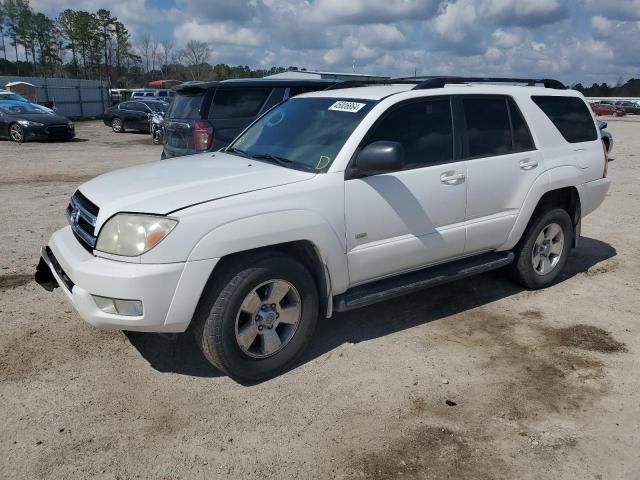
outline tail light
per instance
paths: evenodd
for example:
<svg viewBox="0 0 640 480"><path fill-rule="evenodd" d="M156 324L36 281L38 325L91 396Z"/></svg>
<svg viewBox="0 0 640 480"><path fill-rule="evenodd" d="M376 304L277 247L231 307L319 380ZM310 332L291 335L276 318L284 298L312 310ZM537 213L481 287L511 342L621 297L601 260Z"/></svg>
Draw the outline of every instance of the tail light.
<svg viewBox="0 0 640 480"><path fill-rule="evenodd" d="M199 120L195 122L194 133L194 142L196 151L205 151L210 149L212 145L213 141L213 129L211 125L205 120Z"/></svg>
<svg viewBox="0 0 640 480"><path fill-rule="evenodd" d="M603 178L605 178L607 177L608 167L608 162L609 164L608 158L608 154L606 146L604 142L601 142L603 147L604 157L604 161Z"/></svg>

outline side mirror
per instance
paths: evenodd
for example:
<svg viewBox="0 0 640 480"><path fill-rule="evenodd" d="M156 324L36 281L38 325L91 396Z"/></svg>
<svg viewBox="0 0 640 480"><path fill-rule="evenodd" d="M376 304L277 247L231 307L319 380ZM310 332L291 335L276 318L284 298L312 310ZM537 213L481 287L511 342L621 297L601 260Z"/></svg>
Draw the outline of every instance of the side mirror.
<svg viewBox="0 0 640 480"><path fill-rule="evenodd" d="M351 169L354 177L359 177L373 175L402 169L405 164L405 151L403 145L397 142L387 141L377 141L366 146L357 156Z"/></svg>
<svg viewBox="0 0 640 480"><path fill-rule="evenodd" d="M599 124L599 129L602 130L606 129L608 125L607 122L604 122L600 121Z"/></svg>

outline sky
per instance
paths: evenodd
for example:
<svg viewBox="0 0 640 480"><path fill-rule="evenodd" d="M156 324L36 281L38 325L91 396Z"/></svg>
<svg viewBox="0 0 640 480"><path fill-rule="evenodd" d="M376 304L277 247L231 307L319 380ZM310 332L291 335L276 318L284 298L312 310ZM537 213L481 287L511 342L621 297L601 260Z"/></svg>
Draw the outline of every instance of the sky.
<svg viewBox="0 0 640 480"><path fill-rule="evenodd" d="M399 76L422 75L482 75L556 78L567 83L615 82L640 75L640 0L81 0L30 0L33 9L54 16L66 8L89 10L110 9L132 32L134 45L146 32L158 39L172 39L177 50L192 39L207 42L213 50L209 62L265 68L273 66L295 66L318 70Z"/></svg>

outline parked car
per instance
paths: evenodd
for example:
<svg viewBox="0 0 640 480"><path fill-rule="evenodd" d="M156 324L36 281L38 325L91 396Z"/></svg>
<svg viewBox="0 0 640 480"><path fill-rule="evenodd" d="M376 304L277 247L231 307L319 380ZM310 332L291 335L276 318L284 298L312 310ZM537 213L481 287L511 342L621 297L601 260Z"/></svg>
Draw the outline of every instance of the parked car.
<svg viewBox="0 0 640 480"><path fill-rule="evenodd" d="M640 114L640 107L637 103L630 101L615 101L614 106L621 109L627 114Z"/></svg>
<svg viewBox="0 0 640 480"><path fill-rule="evenodd" d="M176 95L165 117L164 128L164 149L161 158L168 158L218 150L226 146L245 128L261 114L280 102L286 99L302 93L324 89L336 84L337 80L255 79L244 79L219 82L190 82L176 86Z"/></svg>
<svg viewBox="0 0 640 480"><path fill-rule="evenodd" d="M7 138L15 142L21 143L28 140L43 139L54 139L69 140L75 137L75 124L67 118L53 112L49 109L29 102L7 101L0 101L0 138Z"/></svg>
<svg viewBox="0 0 640 480"><path fill-rule="evenodd" d="M608 155L612 152L613 146L613 137L611 133L606 129L608 125L607 123L597 119L597 124L599 129L601 133L601 138Z"/></svg>
<svg viewBox="0 0 640 480"><path fill-rule="evenodd" d="M110 126L115 133L123 133L127 130L134 130L150 132L151 128L150 122L153 112L167 112L168 104L162 101L148 100L142 101L131 101L123 102L104 111L103 118L105 125Z"/></svg>
<svg viewBox="0 0 640 480"><path fill-rule="evenodd" d="M14 92L8 90L2 89L0 89L0 102L5 101L15 101L31 103L28 99Z"/></svg>
<svg viewBox="0 0 640 480"><path fill-rule="evenodd" d="M601 116L623 116L626 114L624 110L613 105L608 104L604 103L591 103L591 109L596 115Z"/></svg>
<svg viewBox="0 0 640 480"><path fill-rule="evenodd" d="M149 89L151 90L137 91L133 91L129 100L154 99L169 101L175 96L176 92L170 89Z"/></svg>
<svg viewBox="0 0 640 480"><path fill-rule="evenodd" d="M288 99L261 116L223 151L132 167L102 175L80 186L71 198L66 214L71 225L56 232L43 249L35 280L49 290L59 285L82 318L96 327L168 333L192 331L207 360L242 383L262 380L290 368L309 343L318 319L500 267L510 267L521 286L538 290L559 281L571 251L580 241L581 219L602 204L609 187L606 159L594 119L582 95L555 81L435 78L357 88L316 91ZM536 82L547 87L521 85Z"/></svg>

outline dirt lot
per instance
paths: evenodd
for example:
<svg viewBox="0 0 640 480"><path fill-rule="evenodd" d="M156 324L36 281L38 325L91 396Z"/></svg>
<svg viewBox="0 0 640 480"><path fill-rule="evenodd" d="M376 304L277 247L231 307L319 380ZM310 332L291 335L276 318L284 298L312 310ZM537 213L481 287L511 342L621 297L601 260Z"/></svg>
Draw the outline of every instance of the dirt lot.
<svg viewBox="0 0 640 480"><path fill-rule="evenodd" d="M78 123L78 142L17 145L0 141L0 406L0 477L15 479L103 478L108 479L317 478L640 479L640 294L640 121L609 121L616 142L610 172L612 187L604 206L584 221L582 246L572 254L564 281L546 291L525 292L497 272L336 317L321 324L311 349L297 368L271 381L245 388L210 368L187 336L172 342L158 336L96 330L80 321L59 290L48 294L31 280L40 247L55 229L65 225L63 211L76 185L104 171L157 159L161 149L150 145L149 135L114 134L98 122Z"/></svg>

